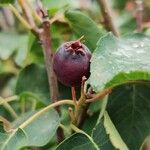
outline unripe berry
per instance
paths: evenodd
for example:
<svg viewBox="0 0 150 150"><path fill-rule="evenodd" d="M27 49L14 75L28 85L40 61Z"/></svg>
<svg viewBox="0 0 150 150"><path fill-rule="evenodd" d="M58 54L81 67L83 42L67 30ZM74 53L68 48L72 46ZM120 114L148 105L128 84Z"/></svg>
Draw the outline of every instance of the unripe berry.
<svg viewBox="0 0 150 150"><path fill-rule="evenodd" d="M67 86L77 86L81 85L81 81L83 76L87 77L88 78L90 74L90 62L91 54L88 48L78 40L77 41L73 41L67 42L61 45L57 50L53 58L53 68L58 80L62 83Z"/></svg>

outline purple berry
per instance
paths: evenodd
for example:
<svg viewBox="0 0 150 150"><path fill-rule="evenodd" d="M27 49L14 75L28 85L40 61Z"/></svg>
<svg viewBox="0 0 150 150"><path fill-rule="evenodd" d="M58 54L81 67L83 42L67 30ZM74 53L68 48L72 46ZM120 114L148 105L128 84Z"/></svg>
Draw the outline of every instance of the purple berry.
<svg viewBox="0 0 150 150"><path fill-rule="evenodd" d="M57 50L53 58L53 68L58 80L62 83L67 86L80 86L81 84L82 77L84 76L88 78L90 74L90 62L91 54L88 48L78 40L77 41L73 41L67 42L61 45Z"/></svg>

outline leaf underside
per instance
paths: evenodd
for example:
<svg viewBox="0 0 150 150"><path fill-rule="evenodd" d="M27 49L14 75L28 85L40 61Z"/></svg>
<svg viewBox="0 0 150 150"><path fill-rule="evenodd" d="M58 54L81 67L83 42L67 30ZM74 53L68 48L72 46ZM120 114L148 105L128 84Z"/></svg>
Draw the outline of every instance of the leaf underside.
<svg viewBox="0 0 150 150"><path fill-rule="evenodd" d="M132 85L128 85L120 86L114 89L111 95L109 96L107 108L109 115L118 131L121 136L130 149L135 150L140 149L141 146L146 137L150 135L150 116L149 118L150 110L150 86L134 84Z"/></svg>

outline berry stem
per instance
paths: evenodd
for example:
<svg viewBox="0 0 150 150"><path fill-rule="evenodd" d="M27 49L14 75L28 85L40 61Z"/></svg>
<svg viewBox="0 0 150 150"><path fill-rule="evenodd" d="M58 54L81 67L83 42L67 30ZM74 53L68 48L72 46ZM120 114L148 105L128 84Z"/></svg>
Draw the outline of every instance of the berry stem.
<svg viewBox="0 0 150 150"><path fill-rule="evenodd" d="M76 106L77 104L76 92L75 87L71 87L72 97L73 101L75 104Z"/></svg>

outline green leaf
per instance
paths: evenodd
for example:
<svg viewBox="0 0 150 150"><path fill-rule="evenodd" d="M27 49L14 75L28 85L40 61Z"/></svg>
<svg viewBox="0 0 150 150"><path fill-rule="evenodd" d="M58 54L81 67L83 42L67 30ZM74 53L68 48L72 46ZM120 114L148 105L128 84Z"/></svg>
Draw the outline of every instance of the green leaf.
<svg viewBox="0 0 150 150"><path fill-rule="evenodd" d="M85 134L81 133L76 133L72 135L72 136L65 140L59 145L58 146L56 150L68 150L66 149L71 150L97 150L94 145L91 141Z"/></svg>
<svg viewBox="0 0 150 150"><path fill-rule="evenodd" d="M120 1L113 1L113 6L116 10L117 9L121 11L124 10L125 6L126 6L127 0L124 0Z"/></svg>
<svg viewBox="0 0 150 150"><path fill-rule="evenodd" d="M28 64L31 63L43 64L44 63L44 59L43 52L42 48L39 42L39 39L32 34L31 33L29 37L30 39L29 38L30 43L28 43L28 50L29 48L28 57L27 56L26 61Z"/></svg>
<svg viewBox="0 0 150 150"><path fill-rule="evenodd" d="M120 136L114 125L111 120L107 112L105 112L104 117L104 126L106 130L106 132L109 136L109 138L111 142L116 149L119 149L128 150L128 148Z"/></svg>
<svg viewBox="0 0 150 150"><path fill-rule="evenodd" d="M100 122L102 117L103 117L107 104L107 102L108 96L105 96L103 100L91 103L88 109L90 113L89 117L87 117L87 118L84 122L82 129L88 134L91 135L92 131L93 133L93 128Z"/></svg>
<svg viewBox="0 0 150 150"><path fill-rule="evenodd" d="M94 52L91 61L91 75L89 81L90 85L91 84L95 91L99 91L105 88L106 87L113 87L127 82L131 80L146 80L150 81L150 50L149 52L150 46L150 38L140 34L135 34L127 36L122 38L118 38L109 33L98 41L96 50Z"/></svg>
<svg viewBox="0 0 150 150"><path fill-rule="evenodd" d="M84 131L85 132L89 135L91 135L92 131L95 126L96 123L99 116L99 112L92 114L92 116L88 116L86 120L85 119L84 123L82 127L82 131L83 129ZM89 111L92 111L90 108Z"/></svg>
<svg viewBox="0 0 150 150"><path fill-rule="evenodd" d="M90 18L84 14L82 12L69 10L65 12L65 16L68 20L73 30L77 35L79 37L83 36L84 34L85 39L85 43L90 50L92 51L96 48L96 44L99 38L103 36L104 34L104 29L100 28L98 28L98 27L94 21Z"/></svg>
<svg viewBox="0 0 150 150"><path fill-rule="evenodd" d="M101 150L115 150L115 149L111 142L110 141L109 136L106 132L103 122L103 120L101 120L95 127L94 129L93 127L92 137L97 145L98 145L99 148L101 148Z"/></svg>
<svg viewBox="0 0 150 150"><path fill-rule="evenodd" d="M52 110L49 111L41 115L37 118L31 122L26 124L25 126L22 126L25 120L26 123L27 121L28 123L29 119L33 117L33 115L37 114L39 112L29 112L26 114L25 114L19 118L18 119L14 124L14 129L7 133L3 133L5 132L0 128L0 149L3 150L17 150L25 146L43 146L49 142L52 138L54 135L59 125L59 117L56 111Z"/></svg>
<svg viewBox="0 0 150 150"><path fill-rule="evenodd" d="M150 107L150 86L134 84L132 85L120 86L115 89L109 97L107 109L110 117L116 128L120 134L122 138L131 150L138 150L141 146L145 138L149 135L150 131L150 116L149 118L150 111L149 107Z"/></svg>
<svg viewBox="0 0 150 150"><path fill-rule="evenodd" d="M21 72L19 74L16 86L16 94L20 94L24 92L30 92L42 102L46 104L50 103L49 89L47 75L46 71L44 66L40 65L32 64L21 70Z"/></svg>
<svg viewBox="0 0 150 150"><path fill-rule="evenodd" d="M55 9L53 8L57 9L63 7L69 3L69 0L58 1L54 0L44 0L42 1L44 6L49 9L53 9L51 8Z"/></svg>
<svg viewBox="0 0 150 150"><path fill-rule="evenodd" d="M104 116L100 121L95 127L93 130L92 136L94 140L97 144L99 147L100 148L103 150L107 149L111 150L118 149L128 150L128 148L120 136L118 132L112 122L107 112L106 113L105 111Z"/></svg>
<svg viewBox="0 0 150 150"><path fill-rule="evenodd" d="M15 61L18 65L22 65L22 64L25 59L27 55L28 47L28 35L24 34L26 35L16 34L18 33L13 33L1 32L0 35L0 59L5 60L9 58L13 53L17 52L15 56Z"/></svg>
<svg viewBox="0 0 150 150"><path fill-rule="evenodd" d="M4 3L2 4L7 3L13 3L15 1L13 0L0 0L0 3Z"/></svg>
<svg viewBox="0 0 150 150"><path fill-rule="evenodd" d="M18 78L16 86L16 94L18 94L22 96L30 95L39 101L40 101L45 104L49 104L51 100L50 99L50 94L48 82L46 69L45 68L43 65L36 64L32 64L27 66L21 70L18 76ZM65 99L72 98L71 95L71 88L65 86L60 83L59 84L59 99ZM80 93L80 89L77 89L77 97L79 97Z"/></svg>

